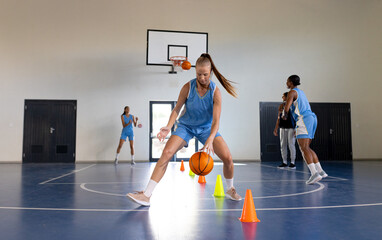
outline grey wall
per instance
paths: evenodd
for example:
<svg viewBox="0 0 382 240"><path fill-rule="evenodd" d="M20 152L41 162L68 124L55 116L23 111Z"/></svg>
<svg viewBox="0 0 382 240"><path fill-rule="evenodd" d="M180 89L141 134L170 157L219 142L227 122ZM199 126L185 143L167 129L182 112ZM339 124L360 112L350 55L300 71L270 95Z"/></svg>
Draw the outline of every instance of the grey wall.
<svg viewBox="0 0 382 240"><path fill-rule="evenodd" d="M285 84L287 76L298 73L302 79L302 87L311 102L350 102L352 107L352 126L354 158L382 158L382 127L380 123L382 112L380 103L382 54L382 1L375 0L355 1L326 0L318 1L294 0L199 1L167 0L156 1L76 0L59 1L55 0L0 0L0 161L21 161L23 134L23 99L78 99L77 132L77 160L86 161L113 160L121 129L120 115L125 105L131 106L132 113L140 117L144 127L136 130L136 160L147 160L149 155L148 125L150 100L176 100L181 86L196 75L194 70L175 75L168 75L169 67L157 66L146 66L146 29L154 29L209 32L209 51L220 71L228 78L237 82L239 98L235 99L223 91L223 105L220 130L231 150L234 159L260 159L259 101L279 101L282 92L286 90ZM124 148L120 159L128 159L129 151Z"/></svg>

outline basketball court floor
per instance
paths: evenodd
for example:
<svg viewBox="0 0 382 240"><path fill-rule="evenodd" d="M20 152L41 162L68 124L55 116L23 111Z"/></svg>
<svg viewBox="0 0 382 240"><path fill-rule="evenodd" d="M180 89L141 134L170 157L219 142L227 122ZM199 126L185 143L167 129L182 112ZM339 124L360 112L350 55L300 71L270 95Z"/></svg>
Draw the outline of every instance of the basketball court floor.
<svg viewBox="0 0 382 240"><path fill-rule="evenodd" d="M144 189L156 163L139 163L132 167L129 163L111 164L1 164L0 171L0 239L191 239L379 239L382 235L382 186L382 161L321 162L329 177L313 185L306 185L305 182L309 176L309 171L302 162L297 162L297 170L285 170L277 169L278 162L271 163L247 162L235 163L235 185L239 194L245 197L246 189L251 189L259 223L242 223L238 219L241 215L244 201L236 202L226 199L213 197L217 175L222 173L222 163L216 162L213 170L206 178L207 184L199 184L197 177L190 177L187 163L185 172L180 172L180 163L170 163L165 176L155 190L151 200L151 208L141 207L125 198L125 194L132 191Z"/></svg>

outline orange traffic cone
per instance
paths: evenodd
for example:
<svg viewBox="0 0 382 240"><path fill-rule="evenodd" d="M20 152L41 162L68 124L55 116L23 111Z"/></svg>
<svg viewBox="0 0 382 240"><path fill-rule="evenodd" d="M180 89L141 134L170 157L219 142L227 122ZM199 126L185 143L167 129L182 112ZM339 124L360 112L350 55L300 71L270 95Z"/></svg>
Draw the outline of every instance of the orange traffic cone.
<svg viewBox="0 0 382 240"><path fill-rule="evenodd" d="M251 190L247 188L246 193L243 208L241 218L238 219L242 222L260 222L260 221L257 217L257 216L253 199Z"/></svg>
<svg viewBox="0 0 382 240"><path fill-rule="evenodd" d="M198 183L206 183L205 176L199 176L198 181Z"/></svg>
<svg viewBox="0 0 382 240"><path fill-rule="evenodd" d="M181 160L181 164L180 171L185 171L185 169L183 160Z"/></svg>

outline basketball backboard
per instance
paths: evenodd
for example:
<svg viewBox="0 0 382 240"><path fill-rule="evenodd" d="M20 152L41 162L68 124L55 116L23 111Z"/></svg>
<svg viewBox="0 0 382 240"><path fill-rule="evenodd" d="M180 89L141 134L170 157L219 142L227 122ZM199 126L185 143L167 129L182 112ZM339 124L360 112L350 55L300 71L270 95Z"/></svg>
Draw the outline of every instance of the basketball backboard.
<svg viewBox="0 0 382 240"><path fill-rule="evenodd" d="M147 32L147 46L146 65L151 65L172 66L173 64L170 59L170 57L177 56L185 56L194 68L197 58L203 53L208 53L208 33L198 32L171 31L165 30L158 30L148 29Z"/></svg>

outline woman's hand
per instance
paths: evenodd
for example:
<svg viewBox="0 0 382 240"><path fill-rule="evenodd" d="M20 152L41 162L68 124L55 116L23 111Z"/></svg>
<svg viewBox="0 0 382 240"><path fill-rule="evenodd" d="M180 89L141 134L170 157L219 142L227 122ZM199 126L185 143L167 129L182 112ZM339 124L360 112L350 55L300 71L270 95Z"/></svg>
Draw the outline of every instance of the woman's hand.
<svg viewBox="0 0 382 240"><path fill-rule="evenodd" d="M274 136L278 136L278 132L277 129L274 129L273 134Z"/></svg>
<svg viewBox="0 0 382 240"><path fill-rule="evenodd" d="M208 138L203 147L203 149L202 147L199 151L203 152L204 150L207 154L211 155L211 152L213 156L214 154L213 143L213 139Z"/></svg>
<svg viewBox="0 0 382 240"><path fill-rule="evenodd" d="M170 128L166 126L167 127L163 127L159 130L161 131L157 134L157 137L161 142L164 141L164 140L169 133L171 129Z"/></svg>

